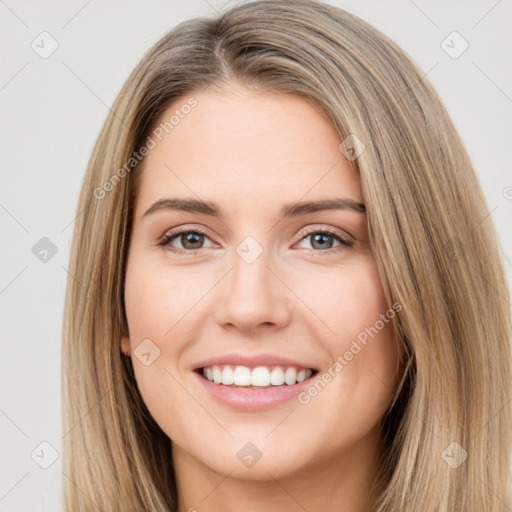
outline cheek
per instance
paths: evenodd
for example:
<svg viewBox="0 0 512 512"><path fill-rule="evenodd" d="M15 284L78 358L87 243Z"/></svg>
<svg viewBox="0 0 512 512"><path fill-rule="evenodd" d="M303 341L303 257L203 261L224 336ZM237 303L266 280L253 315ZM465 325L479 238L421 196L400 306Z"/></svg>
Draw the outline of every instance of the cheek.
<svg viewBox="0 0 512 512"><path fill-rule="evenodd" d="M345 340L357 337L364 329L374 325L380 314L384 314L388 308L381 282L376 266L372 258L360 258L353 264L335 269L331 268L321 273L303 273L303 278L295 279L297 295L302 298L312 314L320 320L324 328L329 330L324 339L333 339L333 346L337 345L336 340Z"/></svg>
<svg viewBox="0 0 512 512"><path fill-rule="evenodd" d="M199 276L189 272L169 268L164 265L157 268L149 264L145 265L143 258L140 264L135 261L128 268L125 286L125 302L132 345L139 340L146 338L154 339L155 343L164 347L164 341L172 335L172 331L178 323L187 317L193 305L199 301L205 293L204 284L200 284Z"/></svg>
<svg viewBox="0 0 512 512"><path fill-rule="evenodd" d="M128 265L125 284L125 302L132 353L132 361L137 385L144 401L156 421L169 436L176 434L174 429L179 427L175 420L176 410L187 411L194 408L194 402L190 400L190 396L178 381L181 379L180 368L181 356L191 341L201 308L193 306L205 303L205 295L214 284L214 276L209 277L185 267L172 269L169 265L155 265L140 254L134 251ZM150 363L140 355L149 352Z"/></svg>
<svg viewBox="0 0 512 512"><path fill-rule="evenodd" d="M145 265L144 260L133 258L127 269L125 288L125 302L132 353L132 362L136 381L143 400L155 421L169 437L179 434L174 417L177 410L187 410L186 395L176 381L177 363L187 339L180 330L184 322L180 322L190 309L190 300L183 296L188 294L183 292L185 283L179 281L177 273L156 269L149 264ZM150 353L149 357L144 358L144 353Z"/></svg>
<svg viewBox="0 0 512 512"><path fill-rule="evenodd" d="M392 306L387 303L379 274L373 259L359 260L358 264L329 273L324 280L320 275L307 277L297 292L305 301L313 314L308 313L315 327L316 338L330 358L327 366L331 369L331 378L328 374L325 379L333 383L332 390L349 403L357 402L370 404L376 412L381 410L396 386L398 353L395 343L392 320L396 313ZM334 361L339 361L335 368L331 365Z"/></svg>

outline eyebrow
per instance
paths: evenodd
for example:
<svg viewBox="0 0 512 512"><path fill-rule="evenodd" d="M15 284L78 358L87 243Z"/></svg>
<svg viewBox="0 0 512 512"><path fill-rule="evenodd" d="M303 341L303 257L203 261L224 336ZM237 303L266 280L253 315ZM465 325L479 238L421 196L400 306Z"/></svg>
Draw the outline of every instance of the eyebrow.
<svg viewBox="0 0 512 512"><path fill-rule="evenodd" d="M282 207L280 213L279 220L292 217L328 210L349 210L364 214L367 210L364 204L347 198L335 199L326 199L289 204ZM182 198L164 198L157 201L144 213L143 218L161 210L172 210L203 214L221 219L225 218L221 209L215 202L194 199Z"/></svg>

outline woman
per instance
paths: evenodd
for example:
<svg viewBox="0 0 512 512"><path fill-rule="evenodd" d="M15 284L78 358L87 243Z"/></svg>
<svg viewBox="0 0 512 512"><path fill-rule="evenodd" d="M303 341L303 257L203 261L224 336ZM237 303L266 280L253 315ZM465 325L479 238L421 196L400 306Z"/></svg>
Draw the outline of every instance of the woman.
<svg viewBox="0 0 512 512"><path fill-rule="evenodd" d="M262 0L235 7L217 18L185 21L162 38L137 65L115 102L94 148L81 192L73 242L66 304L63 358L64 442L65 510L216 510L497 511L510 507L511 388L510 319L507 290L492 222L468 155L436 93L402 50L370 25L340 9L311 0L292 2Z"/></svg>

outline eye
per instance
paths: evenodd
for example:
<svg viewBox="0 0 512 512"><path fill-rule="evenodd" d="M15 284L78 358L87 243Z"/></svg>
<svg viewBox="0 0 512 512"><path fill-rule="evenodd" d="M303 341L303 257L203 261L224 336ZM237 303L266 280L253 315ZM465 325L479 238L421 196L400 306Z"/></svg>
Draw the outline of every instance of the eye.
<svg viewBox="0 0 512 512"><path fill-rule="evenodd" d="M182 229L174 230L164 235L158 245L176 253L183 254L192 255L207 247L204 246L205 239L211 241L205 232L198 228L190 229ZM308 252L318 255L321 253L325 255L340 251L353 246L354 242L333 231L326 228L318 229L310 229L302 237L299 243L304 241L310 239L313 249ZM173 245L173 241L178 241L182 247L177 247ZM333 247L334 241L338 241L338 245Z"/></svg>
<svg viewBox="0 0 512 512"><path fill-rule="evenodd" d="M192 229L181 229L175 230L165 235L158 244L160 246L165 247L174 252L181 253L194 254L199 250L203 248L204 240L205 238L209 240L205 232L197 228ZM175 239L179 241L182 247L176 247L171 244Z"/></svg>
<svg viewBox="0 0 512 512"><path fill-rule="evenodd" d="M340 251L353 246L354 242L345 237L326 228L320 229L310 229L302 238L299 243L309 239L313 248L318 250L309 251L316 254L321 253L331 254L331 253ZM338 246L333 246L334 240L339 242Z"/></svg>

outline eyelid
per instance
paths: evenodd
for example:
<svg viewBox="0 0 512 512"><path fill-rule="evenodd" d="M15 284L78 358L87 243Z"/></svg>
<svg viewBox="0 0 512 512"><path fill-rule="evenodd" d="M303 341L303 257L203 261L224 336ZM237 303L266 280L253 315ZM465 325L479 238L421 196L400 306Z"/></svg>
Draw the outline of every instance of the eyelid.
<svg viewBox="0 0 512 512"><path fill-rule="evenodd" d="M196 231L201 233L207 235L206 228L202 228L204 227L198 225L190 224L191 225L180 226L174 227L176 228L167 229L160 238L162 238L166 236L171 236L180 233L192 231Z"/></svg>
<svg viewBox="0 0 512 512"><path fill-rule="evenodd" d="M355 242L355 238L351 234L344 230L338 229L323 225L315 225L315 226L307 228L306 231L301 233L299 241L300 241L306 236L313 233L322 232L326 232L332 235L343 239L348 242Z"/></svg>

